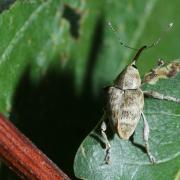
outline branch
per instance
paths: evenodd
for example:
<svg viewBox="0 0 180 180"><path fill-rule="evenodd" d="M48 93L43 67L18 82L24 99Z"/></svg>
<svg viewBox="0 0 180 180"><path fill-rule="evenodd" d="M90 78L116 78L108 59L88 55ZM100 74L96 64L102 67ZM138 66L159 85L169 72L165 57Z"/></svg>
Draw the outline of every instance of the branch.
<svg viewBox="0 0 180 180"><path fill-rule="evenodd" d="M70 180L70 178L65 174L44 154L26 137L7 119L0 114L0 158L4 160L5 163L19 175L22 179L41 180Z"/></svg>

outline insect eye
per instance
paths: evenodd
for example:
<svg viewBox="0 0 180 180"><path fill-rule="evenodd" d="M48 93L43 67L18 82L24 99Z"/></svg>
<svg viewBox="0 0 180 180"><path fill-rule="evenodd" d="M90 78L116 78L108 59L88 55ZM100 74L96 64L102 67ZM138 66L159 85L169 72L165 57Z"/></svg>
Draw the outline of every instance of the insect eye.
<svg viewBox="0 0 180 180"><path fill-rule="evenodd" d="M137 69L137 66L133 64L132 66Z"/></svg>

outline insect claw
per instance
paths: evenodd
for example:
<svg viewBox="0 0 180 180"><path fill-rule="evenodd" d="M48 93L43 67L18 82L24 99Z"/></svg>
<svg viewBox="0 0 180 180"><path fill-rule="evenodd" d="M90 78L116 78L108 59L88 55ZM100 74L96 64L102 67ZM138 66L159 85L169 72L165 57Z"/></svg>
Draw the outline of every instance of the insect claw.
<svg viewBox="0 0 180 180"><path fill-rule="evenodd" d="M158 68L159 68L165 64L162 58L159 58L158 62L157 66L158 64Z"/></svg>
<svg viewBox="0 0 180 180"><path fill-rule="evenodd" d="M153 165L154 164L156 163L155 157L153 155L149 155L149 158Z"/></svg>

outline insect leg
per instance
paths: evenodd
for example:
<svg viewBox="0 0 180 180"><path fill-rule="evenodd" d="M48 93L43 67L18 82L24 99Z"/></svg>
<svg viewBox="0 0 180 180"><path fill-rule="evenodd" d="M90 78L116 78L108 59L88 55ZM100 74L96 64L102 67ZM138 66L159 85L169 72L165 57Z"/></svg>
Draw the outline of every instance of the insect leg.
<svg viewBox="0 0 180 180"><path fill-rule="evenodd" d="M153 69L152 68L150 72L145 75L142 81L142 84L141 85L145 83L151 82L152 80L157 78L158 74L158 73L162 67L163 67L165 63L164 63L163 59L159 59L157 64Z"/></svg>
<svg viewBox="0 0 180 180"><path fill-rule="evenodd" d="M153 155L151 154L148 141L149 135L149 126L145 116L143 112L142 113L143 120L144 124L144 127L143 138L145 142L145 148L147 152L149 158L152 163L155 163L155 159Z"/></svg>
<svg viewBox="0 0 180 180"><path fill-rule="evenodd" d="M165 100L172 101L178 103L180 103L180 99L175 97L169 96L167 96L155 91L143 91L144 95L147 97L151 97L156 99Z"/></svg>
<svg viewBox="0 0 180 180"><path fill-rule="evenodd" d="M163 60L164 59L159 58L157 63L156 67L155 67L150 71L155 71L159 69L165 64Z"/></svg>
<svg viewBox="0 0 180 180"><path fill-rule="evenodd" d="M105 144L105 149L106 153L105 158L105 163L108 164L110 163L110 150L111 146L108 140L107 136L105 132L107 128L105 121L103 121L101 125L101 133L103 140Z"/></svg>

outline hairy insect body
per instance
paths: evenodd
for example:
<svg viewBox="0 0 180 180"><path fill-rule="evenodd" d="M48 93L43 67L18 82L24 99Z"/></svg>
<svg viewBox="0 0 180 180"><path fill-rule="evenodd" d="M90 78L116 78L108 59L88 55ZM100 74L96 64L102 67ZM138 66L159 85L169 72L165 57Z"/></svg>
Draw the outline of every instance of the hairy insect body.
<svg viewBox="0 0 180 180"><path fill-rule="evenodd" d="M138 49L132 48L121 42L121 45L137 51L131 63L119 74L115 80L113 85L106 88L107 95L107 99L106 108L101 126L101 132L104 143L105 141L106 154L105 159L105 163L110 164L110 152L111 146L109 142L107 137L106 132L107 127L106 122L108 120L111 127L118 136L123 139L128 140L135 131L137 125L141 116L143 121L143 127L144 125L143 131L144 147L151 162L155 163L156 161L153 155L151 154L148 140L149 140L149 132L150 132L148 123L145 115L143 111L144 103L144 97L151 97L156 99L172 101L176 103L180 103L180 99L172 96L166 95L153 91L144 91L142 92L140 88L143 83L148 83L148 82L152 84L156 82L159 78L167 78L175 76L179 70L179 62L173 62L167 67L163 67L164 62L161 60L159 61L158 66L149 73L145 75L143 82L141 84L141 79L138 70L135 65L141 53L146 49L156 46L159 42L161 38L159 38L149 46L145 45ZM171 28L173 24L171 22L167 30ZM113 27L110 25L113 30L114 31Z"/></svg>
<svg viewBox="0 0 180 180"><path fill-rule="evenodd" d="M125 70L124 70L119 74L114 82L114 86L122 90L133 89L138 89L141 85L141 80L139 72L136 67L135 65L135 61L132 62L132 63L125 68Z"/></svg>
<svg viewBox="0 0 180 180"><path fill-rule="evenodd" d="M144 102L144 97L143 93L139 87L140 87L141 83L141 81L138 70L134 67L132 66L133 62L119 75L115 81L114 86L109 87L108 91L107 100L107 113L109 121L113 130L118 134L120 138L124 139L128 139L132 135L136 128L137 124L139 121L141 114L143 110Z"/></svg>
<svg viewBox="0 0 180 180"><path fill-rule="evenodd" d="M108 102L107 106L108 112L108 116L112 129L118 134L120 138L128 140L131 135L132 135L136 128L137 124L139 121L144 104L144 100L143 93L140 89L126 90L117 89L116 87L110 87L108 93Z"/></svg>

